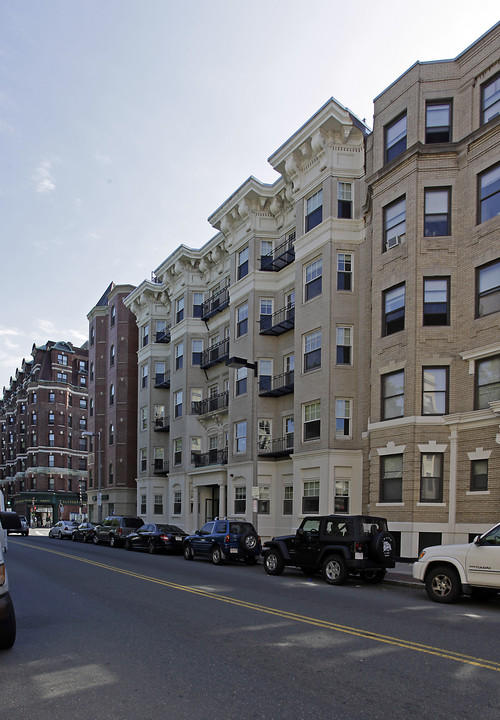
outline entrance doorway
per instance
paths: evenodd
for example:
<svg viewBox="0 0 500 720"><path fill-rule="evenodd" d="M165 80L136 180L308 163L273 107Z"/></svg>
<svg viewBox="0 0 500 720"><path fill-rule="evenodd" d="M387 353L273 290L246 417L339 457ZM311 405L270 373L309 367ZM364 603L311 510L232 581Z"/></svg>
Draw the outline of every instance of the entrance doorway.
<svg viewBox="0 0 500 720"><path fill-rule="evenodd" d="M207 490L209 491L210 497L205 497L205 514L204 523L212 520L219 515L219 485L208 486Z"/></svg>

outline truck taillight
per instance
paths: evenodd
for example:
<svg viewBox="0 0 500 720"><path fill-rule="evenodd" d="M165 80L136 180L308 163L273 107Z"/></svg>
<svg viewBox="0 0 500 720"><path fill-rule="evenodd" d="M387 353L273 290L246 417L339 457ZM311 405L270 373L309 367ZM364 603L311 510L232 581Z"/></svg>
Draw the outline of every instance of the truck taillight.
<svg viewBox="0 0 500 720"><path fill-rule="evenodd" d="M230 538L231 539L229 534L228 533L225 537L225 542L228 543L230 542Z"/></svg>

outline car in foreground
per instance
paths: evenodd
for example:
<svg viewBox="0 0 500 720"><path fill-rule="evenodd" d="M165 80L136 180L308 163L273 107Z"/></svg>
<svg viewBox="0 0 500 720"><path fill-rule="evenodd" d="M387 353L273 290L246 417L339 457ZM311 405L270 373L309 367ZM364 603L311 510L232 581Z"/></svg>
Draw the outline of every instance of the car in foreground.
<svg viewBox="0 0 500 720"><path fill-rule="evenodd" d="M29 525L27 519L23 516L18 516L21 524L19 528L7 530L8 535L15 533L20 534L24 536L29 536Z"/></svg>
<svg viewBox="0 0 500 720"><path fill-rule="evenodd" d="M71 539L73 531L78 527L78 523L75 521L65 520L61 520L49 529L48 535L50 538L67 539Z"/></svg>
<svg viewBox="0 0 500 720"><path fill-rule="evenodd" d="M0 543L0 650L5 650L10 648L14 645L16 637L16 620L14 607L10 593L7 571L5 566L4 557L3 543ZM20 518L15 512L0 510L0 528L7 531L20 531ZM3 496L0 492L2 503L3 505Z"/></svg>
<svg viewBox="0 0 500 720"><path fill-rule="evenodd" d="M440 603L452 603L462 595L486 595L500 592L500 523L483 534L477 536L472 543L431 546L422 550L418 559L413 565L413 577L425 584L427 595L432 601Z"/></svg>
<svg viewBox="0 0 500 720"><path fill-rule="evenodd" d="M102 542L107 543L112 547L119 547L124 545L125 540L128 535L143 526L144 522L141 518L133 516L123 516L113 515L105 518L102 523L96 526L93 537L93 541L96 545Z"/></svg>
<svg viewBox="0 0 500 720"><path fill-rule="evenodd" d="M242 560L248 565L255 565L262 549L261 540L252 524L242 519L222 517L218 517L211 521L207 522L201 529L194 534L186 537L183 546L183 555L186 560L191 560L196 556L211 558L214 565L221 565L227 560Z"/></svg>
<svg viewBox="0 0 500 720"><path fill-rule="evenodd" d="M83 522L78 525L73 531L71 537L72 541L92 542L95 530L95 526L89 522Z"/></svg>
<svg viewBox="0 0 500 720"><path fill-rule="evenodd" d="M183 549L183 543L187 535L182 529L174 525L166 524L146 524L131 533L125 538L125 548L128 550L146 550L152 554L159 552L182 553Z"/></svg>
<svg viewBox="0 0 500 720"><path fill-rule="evenodd" d="M286 566L299 567L304 573L313 575L320 572L327 583L334 585L342 585L349 575L360 575L365 582L373 584L381 582L385 576L387 568L395 568L395 539L388 530L387 521L379 517L355 515L329 515L305 517L294 535L276 537L264 543L263 556L264 569L270 575L280 575Z"/></svg>

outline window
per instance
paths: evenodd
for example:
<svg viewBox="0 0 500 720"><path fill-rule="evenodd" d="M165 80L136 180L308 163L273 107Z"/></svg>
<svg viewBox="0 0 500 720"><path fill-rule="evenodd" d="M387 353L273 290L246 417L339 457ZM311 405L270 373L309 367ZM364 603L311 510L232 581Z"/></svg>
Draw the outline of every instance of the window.
<svg viewBox="0 0 500 720"><path fill-rule="evenodd" d="M79 407L82 409L87 409L87 398L80 398L79 401Z"/></svg>
<svg viewBox="0 0 500 720"><path fill-rule="evenodd" d="M338 365L351 365L351 327L337 327L336 332L336 361Z"/></svg>
<svg viewBox="0 0 500 720"><path fill-rule="evenodd" d="M199 413L202 400L202 388L191 388L191 413Z"/></svg>
<svg viewBox="0 0 500 720"><path fill-rule="evenodd" d="M451 205L450 201L451 193L451 188L434 188L430 189L425 189L424 210L424 236L428 237L443 236L447 236L451 234L451 222L450 209Z"/></svg>
<svg viewBox="0 0 500 720"><path fill-rule="evenodd" d="M163 513L163 495L161 494L154 494L153 514L158 515L164 514Z"/></svg>
<svg viewBox="0 0 500 720"><path fill-rule="evenodd" d="M57 381L60 382L67 382L68 378L68 377L67 373L63 373L59 372L57 374Z"/></svg>
<svg viewBox="0 0 500 720"><path fill-rule="evenodd" d="M305 232L311 230L322 222L322 190L320 190L307 199L306 204Z"/></svg>
<svg viewBox="0 0 500 720"><path fill-rule="evenodd" d="M476 274L477 302L476 315L480 317L496 312L500 311L500 261L497 261L477 269Z"/></svg>
<svg viewBox="0 0 500 720"><path fill-rule="evenodd" d="M48 399L49 403L54 403L55 401L55 392L53 391L49 391L49 394Z"/></svg>
<svg viewBox="0 0 500 720"><path fill-rule="evenodd" d="M79 419L79 429L82 430L86 430L87 428L87 419L83 417Z"/></svg>
<svg viewBox="0 0 500 720"><path fill-rule="evenodd" d="M351 436L351 399L336 399L336 419L335 434L336 438L346 438Z"/></svg>
<svg viewBox="0 0 500 720"><path fill-rule="evenodd" d="M449 278L424 278L424 294L423 317L423 325L428 326L449 325L450 321L449 294Z"/></svg>
<svg viewBox="0 0 500 720"><path fill-rule="evenodd" d="M479 194L478 223L484 222L500 214L500 164L484 172L478 176L479 187L478 190Z"/></svg>
<svg viewBox="0 0 500 720"><path fill-rule="evenodd" d="M144 347L148 345L149 341L149 324L147 324L142 327L142 347Z"/></svg>
<svg viewBox="0 0 500 720"><path fill-rule="evenodd" d="M347 219L352 219L353 215L352 210L352 184L349 182L338 181L338 218Z"/></svg>
<svg viewBox="0 0 500 720"><path fill-rule="evenodd" d="M303 487L302 508L302 514L319 513L319 489L320 485L319 481L309 481L304 483Z"/></svg>
<svg viewBox="0 0 500 720"><path fill-rule="evenodd" d="M53 431L49 431L48 438L48 444L50 447L54 447L55 445L55 435Z"/></svg>
<svg viewBox="0 0 500 720"><path fill-rule="evenodd" d="M93 326L91 326L90 331L90 345L93 346L95 341L95 327Z"/></svg>
<svg viewBox="0 0 500 720"><path fill-rule="evenodd" d="M115 324L116 320L116 307L113 305L110 310L110 325L112 328Z"/></svg>
<svg viewBox="0 0 500 720"><path fill-rule="evenodd" d="M145 448L141 448L140 451L140 470L144 473L147 469L147 449Z"/></svg>
<svg viewBox="0 0 500 720"><path fill-rule="evenodd" d="M382 376L382 420L386 420L404 416L404 370L387 374Z"/></svg>
<svg viewBox="0 0 500 720"><path fill-rule="evenodd" d="M268 359L261 359L259 362L259 369L258 378L259 388L259 392L264 392L270 390L272 385L272 360Z"/></svg>
<svg viewBox="0 0 500 720"><path fill-rule="evenodd" d="M53 411L49 411L48 416L48 424L50 425L54 425L55 423L55 412Z"/></svg>
<svg viewBox="0 0 500 720"><path fill-rule="evenodd" d="M92 361L90 364L90 381L93 381L94 379L94 364Z"/></svg>
<svg viewBox="0 0 500 720"><path fill-rule="evenodd" d="M448 369L441 367L423 367L422 392L422 415L442 415L448 413Z"/></svg>
<svg viewBox="0 0 500 720"><path fill-rule="evenodd" d="M309 334L304 337L304 372L310 371L310 370L321 367L321 341L322 343L321 331L316 331Z"/></svg>
<svg viewBox="0 0 500 720"><path fill-rule="evenodd" d="M304 405L304 441L320 439L321 419L320 421L321 413L321 403L320 400Z"/></svg>
<svg viewBox="0 0 500 720"><path fill-rule="evenodd" d="M488 459L472 460L471 463L470 492L487 491L488 489Z"/></svg>
<svg viewBox="0 0 500 720"><path fill-rule="evenodd" d="M272 299L268 298L260 298L260 331L269 330L272 326L273 304Z"/></svg>
<svg viewBox="0 0 500 720"><path fill-rule="evenodd" d="M143 406L140 410L140 430L143 431L147 429L148 423L148 408Z"/></svg>
<svg viewBox="0 0 500 720"><path fill-rule="evenodd" d="M68 364L68 357L65 355L61 353L58 353L57 356L57 361L59 364L67 366Z"/></svg>
<svg viewBox="0 0 500 720"><path fill-rule="evenodd" d="M113 445L114 443L114 426L112 422L109 426L109 445Z"/></svg>
<svg viewBox="0 0 500 720"><path fill-rule="evenodd" d="M249 268L249 249L250 248L246 247L238 253L237 270L237 279L240 280L248 274Z"/></svg>
<svg viewBox="0 0 500 720"><path fill-rule="evenodd" d="M322 259L320 258L306 266L305 271L305 301L308 301L322 293Z"/></svg>
<svg viewBox="0 0 500 720"><path fill-rule="evenodd" d="M183 368L183 342L179 342L175 347L175 370L179 370Z"/></svg>
<svg viewBox="0 0 500 720"><path fill-rule="evenodd" d="M183 391L184 390L179 390L174 393L174 418L178 418L182 416Z"/></svg>
<svg viewBox="0 0 500 720"><path fill-rule="evenodd" d="M174 515L180 515L182 511L182 494L180 490L175 490L174 492L173 511Z"/></svg>
<svg viewBox="0 0 500 720"><path fill-rule="evenodd" d="M270 515L270 489L267 485L266 487L260 487L259 491L258 506L258 513L263 514Z"/></svg>
<svg viewBox="0 0 500 720"><path fill-rule="evenodd" d="M248 303L245 303L238 308L237 309L237 337L247 334L248 330Z"/></svg>
<svg viewBox="0 0 500 720"><path fill-rule="evenodd" d="M400 331L404 330L405 318L405 283L383 292L383 304L384 308L383 325L383 335L387 336Z"/></svg>
<svg viewBox="0 0 500 720"><path fill-rule="evenodd" d="M402 453L395 455L387 455L381 457L380 483L380 502L385 503L398 503L402 502L402 485L403 457Z"/></svg>
<svg viewBox="0 0 500 720"><path fill-rule="evenodd" d="M284 429L285 447L288 449L294 449L294 416L290 416L285 418L284 419Z"/></svg>
<svg viewBox="0 0 500 720"><path fill-rule="evenodd" d="M246 510L246 487L236 487L235 489L234 510L235 514L241 515L245 514Z"/></svg>
<svg viewBox="0 0 500 720"><path fill-rule="evenodd" d="M94 398L92 397L90 398L89 407L89 413L90 417L93 417L94 411Z"/></svg>
<svg viewBox="0 0 500 720"><path fill-rule="evenodd" d="M406 113L385 127L385 163L389 162L405 151L407 146L407 117Z"/></svg>
<svg viewBox="0 0 500 720"><path fill-rule="evenodd" d="M184 317L184 296L182 296L182 297L176 300L176 323L178 323L182 321Z"/></svg>
<svg viewBox="0 0 500 720"><path fill-rule="evenodd" d="M204 294L201 292L193 292L193 318L202 318L202 308L204 300Z"/></svg>
<svg viewBox="0 0 500 720"><path fill-rule="evenodd" d="M156 327L155 342L164 342L166 339L167 325L165 320L156 320Z"/></svg>
<svg viewBox="0 0 500 720"><path fill-rule="evenodd" d="M247 367L242 367L237 369L236 374L236 383L235 394L236 396L241 395L247 392Z"/></svg>
<svg viewBox="0 0 500 720"><path fill-rule="evenodd" d="M271 420L265 419L259 419L258 424L258 450L264 450L269 449L272 431L272 425Z"/></svg>
<svg viewBox="0 0 500 720"><path fill-rule="evenodd" d="M404 197L384 207L384 241L383 252L392 248L404 241L406 230L406 198Z"/></svg>
<svg viewBox="0 0 500 720"><path fill-rule="evenodd" d="M349 480L336 480L335 483L334 509L335 513L349 513Z"/></svg>
<svg viewBox="0 0 500 720"><path fill-rule="evenodd" d="M293 485L285 485L283 491L283 515L293 515Z"/></svg>
<svg viewBox="0 0 500 720"><path fill-rule="evenodd" d="M155 361L155 386L161 386L165 382L166 378L166 366L165 362L161 361Z"/></svg>
<svg viewBox="0 0 500 720"><path fill-rule="evenodd" d="M154 407L154 415L155 427L163 427L165 419L165 405L161 404L156 404Z"/></svg>
<svg viewBox="0 0 500 720"><path fill-rule="evenodd" d="M420 497L420 502L430 502L443 503L443 453L422 453L421 458L421 474Z"/></svg>
<svg viewBox="0 0 500 720"><path fill-rule="evenodd" d="M147 510L147 497L145 494L141 494L140 509L140 514L142 515L146 514Z"/></svg>
<svg viewBox="0 0 500 720"><path fill-rule="evenodd" d="M109 405L114 405L115 393L115 391L114 384L111 384L109 390Z"/></svg>
<svg viewBox="0 0 500 720"><path fill-rule="evenodd" d="M235 429L235 451L238 453L246 452L246 421L236 423Z"/></svg>
<svg viewBox="0 0 500 720"><path fill-rule="evenodd" d="M337 290L344 291L352 291L353 286L352 279L352 254L350 253L341 252L337 254Z"/></svg>
<svg viewBox="0 0 500 720"><path fill-rule="evenodd" d="M498 75L483 85L482 90L482 122L485 123L491 119L499 115L500 111L500 75Z"/></svg>
<svg viewBox="0 0 500 720"><path fill-rule="evenodd" d="M146 364L141 367L141 388L143 389L147 388L148 384L148 365Z"/></svg>
<svg viewBox="0 0 500 720"><path fill-rule="evenodd" d="M174 439L173 445L174 465L180 465L182 462L182 438Z"/></svg>
<svg viewBox="0 0 500 720"><path fill-rule="evenodd" d="M192 341L192 366L200 366L201 362L201 357L203 350L203 341L198 339Z"/></svg>
<svg viewBox="0 0 500 720"><path fill-rule="evenodd" d="M476 380L475 403L475 409L485 409L489 407L489 403L500 400L500 355L499 355L480 361L476 361Z"/></svg>
<svg viewBox="0 0 500 720"><path fill-rule="evenodd" d="M437 143L446 143L451 142L451 119L452 101L437 101L435 102L427 102L426 107L426 119L425 140L426 144Z"/></svg>
<svg viewBox="0 0 500 720"><path fill-rule="evenodd" d="M201 437L191 437L191 463L195 463L196 458L201 454Z"/></svg>

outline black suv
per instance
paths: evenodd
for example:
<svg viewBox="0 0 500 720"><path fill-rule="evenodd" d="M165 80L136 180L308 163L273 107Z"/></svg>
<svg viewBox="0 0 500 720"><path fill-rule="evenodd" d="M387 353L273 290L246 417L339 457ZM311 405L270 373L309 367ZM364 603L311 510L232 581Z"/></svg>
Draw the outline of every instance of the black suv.
<svg viewBox="0 0 500 720"><path fill-rule="evenodd" d="M185 538L183 546L183 552L185 560L192 560L195 555L210 557L214 565L221 565L227 560L234 560L243 559L247 565L255 565L262 548L260 538L251 523L241 519L217 518L212 521L208 522L196 533Z"/></svg>
<svg viewBox="0 0 500 720"><path fill-rule="evenodd" d="M266 572L271 575L280 575L285 566L295 566L301 568L305 574L313 574L320 571L327 582L333 585L341 585L349 574L355 575L359 574L365 582L374 584L383 581L387 568L394 568L395 539L388 531L386 519L359 515L352 516L338 515L321 516L305 517L295 535L276 537L264 543L263 562Z"/></svg>
<svg viewBox="0 0 500 720"><path fill-rule="evenodd" d="M101 542L105 542L109 543L111 547L123 546L126 536L133 532L143 525L144 521L140 517L124 516L118 516L114 515L105 518L101 524L95 527L93 537L94 544L98 544Z"/></svg>

